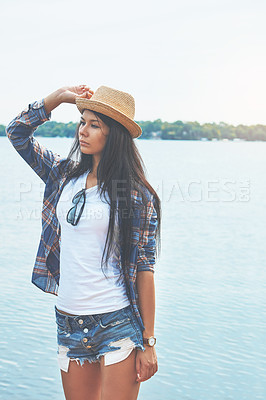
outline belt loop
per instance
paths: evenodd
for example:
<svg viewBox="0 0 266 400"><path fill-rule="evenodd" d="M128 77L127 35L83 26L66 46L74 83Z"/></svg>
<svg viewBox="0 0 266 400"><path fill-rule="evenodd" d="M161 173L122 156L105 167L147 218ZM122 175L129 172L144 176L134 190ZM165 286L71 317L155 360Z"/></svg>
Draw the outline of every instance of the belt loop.
<svg viewBox="0 0 266 400"><path fill-rule="evenodd" d="M66 316L66 324L70 331L72 332L72 330L71 326L69 322L69 318L70 317Z"/></svg>

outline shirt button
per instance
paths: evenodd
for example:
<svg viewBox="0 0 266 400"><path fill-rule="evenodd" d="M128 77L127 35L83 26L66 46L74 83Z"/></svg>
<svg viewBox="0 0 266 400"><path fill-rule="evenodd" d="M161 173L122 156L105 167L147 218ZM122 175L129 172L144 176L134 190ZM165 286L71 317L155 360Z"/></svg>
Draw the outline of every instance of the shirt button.
<svg viewBox="0 0 266 400"><path fill-rule="evenodd" d="M79 324L83 324L83 320L81 318L78 322Z"/></svg>
<svg viewBox="0 0 266 400"><path fill-rule="evenodd" d="M83 338L83 342L87 343L86 342L89 340L87 338Z"/></svg>
<svg viewBox="0 0 266 400"><path fill-rule="evenodd" d="M84 333L88 333L88 328L84 328L83 331Z"/></svg>

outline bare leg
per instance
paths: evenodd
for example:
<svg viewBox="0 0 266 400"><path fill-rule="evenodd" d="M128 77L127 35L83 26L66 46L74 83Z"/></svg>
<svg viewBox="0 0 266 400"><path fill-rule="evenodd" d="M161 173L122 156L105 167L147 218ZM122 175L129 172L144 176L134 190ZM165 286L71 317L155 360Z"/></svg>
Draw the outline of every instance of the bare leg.
<svg viewBox="0 0 266 400"><path fill-rule="evenodd" d="M100 362L90 363L86 360L82 366L73 359L69 364L68 372L60 370L61 374L62 382L66 400L100 400L101 392L101 377Z"/></svg>
<svg viewBox="0 0 266 400"><path fill-rule="evenodd" d="M137 350L133 349L129 356L124 360L120 362L110 365L104 366L104 357L101 357L101 371L102 387L101 400L136 400L137 398L140 386L140 383L135 381L137 377L136 370L136 363L135 359Z"/></svg>

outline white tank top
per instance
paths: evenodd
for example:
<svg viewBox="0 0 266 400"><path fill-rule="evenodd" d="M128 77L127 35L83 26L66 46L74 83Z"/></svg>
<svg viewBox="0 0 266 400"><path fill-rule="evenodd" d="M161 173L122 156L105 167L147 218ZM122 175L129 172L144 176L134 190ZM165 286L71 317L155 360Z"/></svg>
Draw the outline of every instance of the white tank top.
<svg viewBox="0 0 266 400"><path fill-rule="evenodd" d="M73 314L82 315L103 313L118 310L130 304L126 292L124 279L118 282L120 272L118 259L119 251L117 246L113 249L112 256L108 263L108 269L104 269L105 275L103 273L101 267L101 260L108 229L110 205L97 193L97 186L86 189L86 200L82 215L76 227L66 221L66 215L70 208L74 206L72 199L76 193L86 186L86 180L88 171L77 179L73 179L65 185L59 199L56 209L56 214L60 224L61 228L60 261L60 274L59 287L56 305L58 309ZM116 217L116 239L118 234L117 221ZM104 276L108 275L108 279Z"/></svg>

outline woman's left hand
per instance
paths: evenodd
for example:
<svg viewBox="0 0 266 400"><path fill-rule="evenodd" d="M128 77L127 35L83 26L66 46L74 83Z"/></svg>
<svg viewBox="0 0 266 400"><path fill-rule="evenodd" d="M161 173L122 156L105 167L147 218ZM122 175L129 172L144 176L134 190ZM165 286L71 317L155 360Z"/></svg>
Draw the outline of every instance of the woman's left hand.
<svg viewBox="0 0 266 400"><path fill-rule="evenodd" d="M157 356L156 353L154 346L152 347L145 345L144 346L146 350L144 352L141 350L137 350L136 361L137 382L142 382L147 380L153 376L158 370Z"/></svg>

